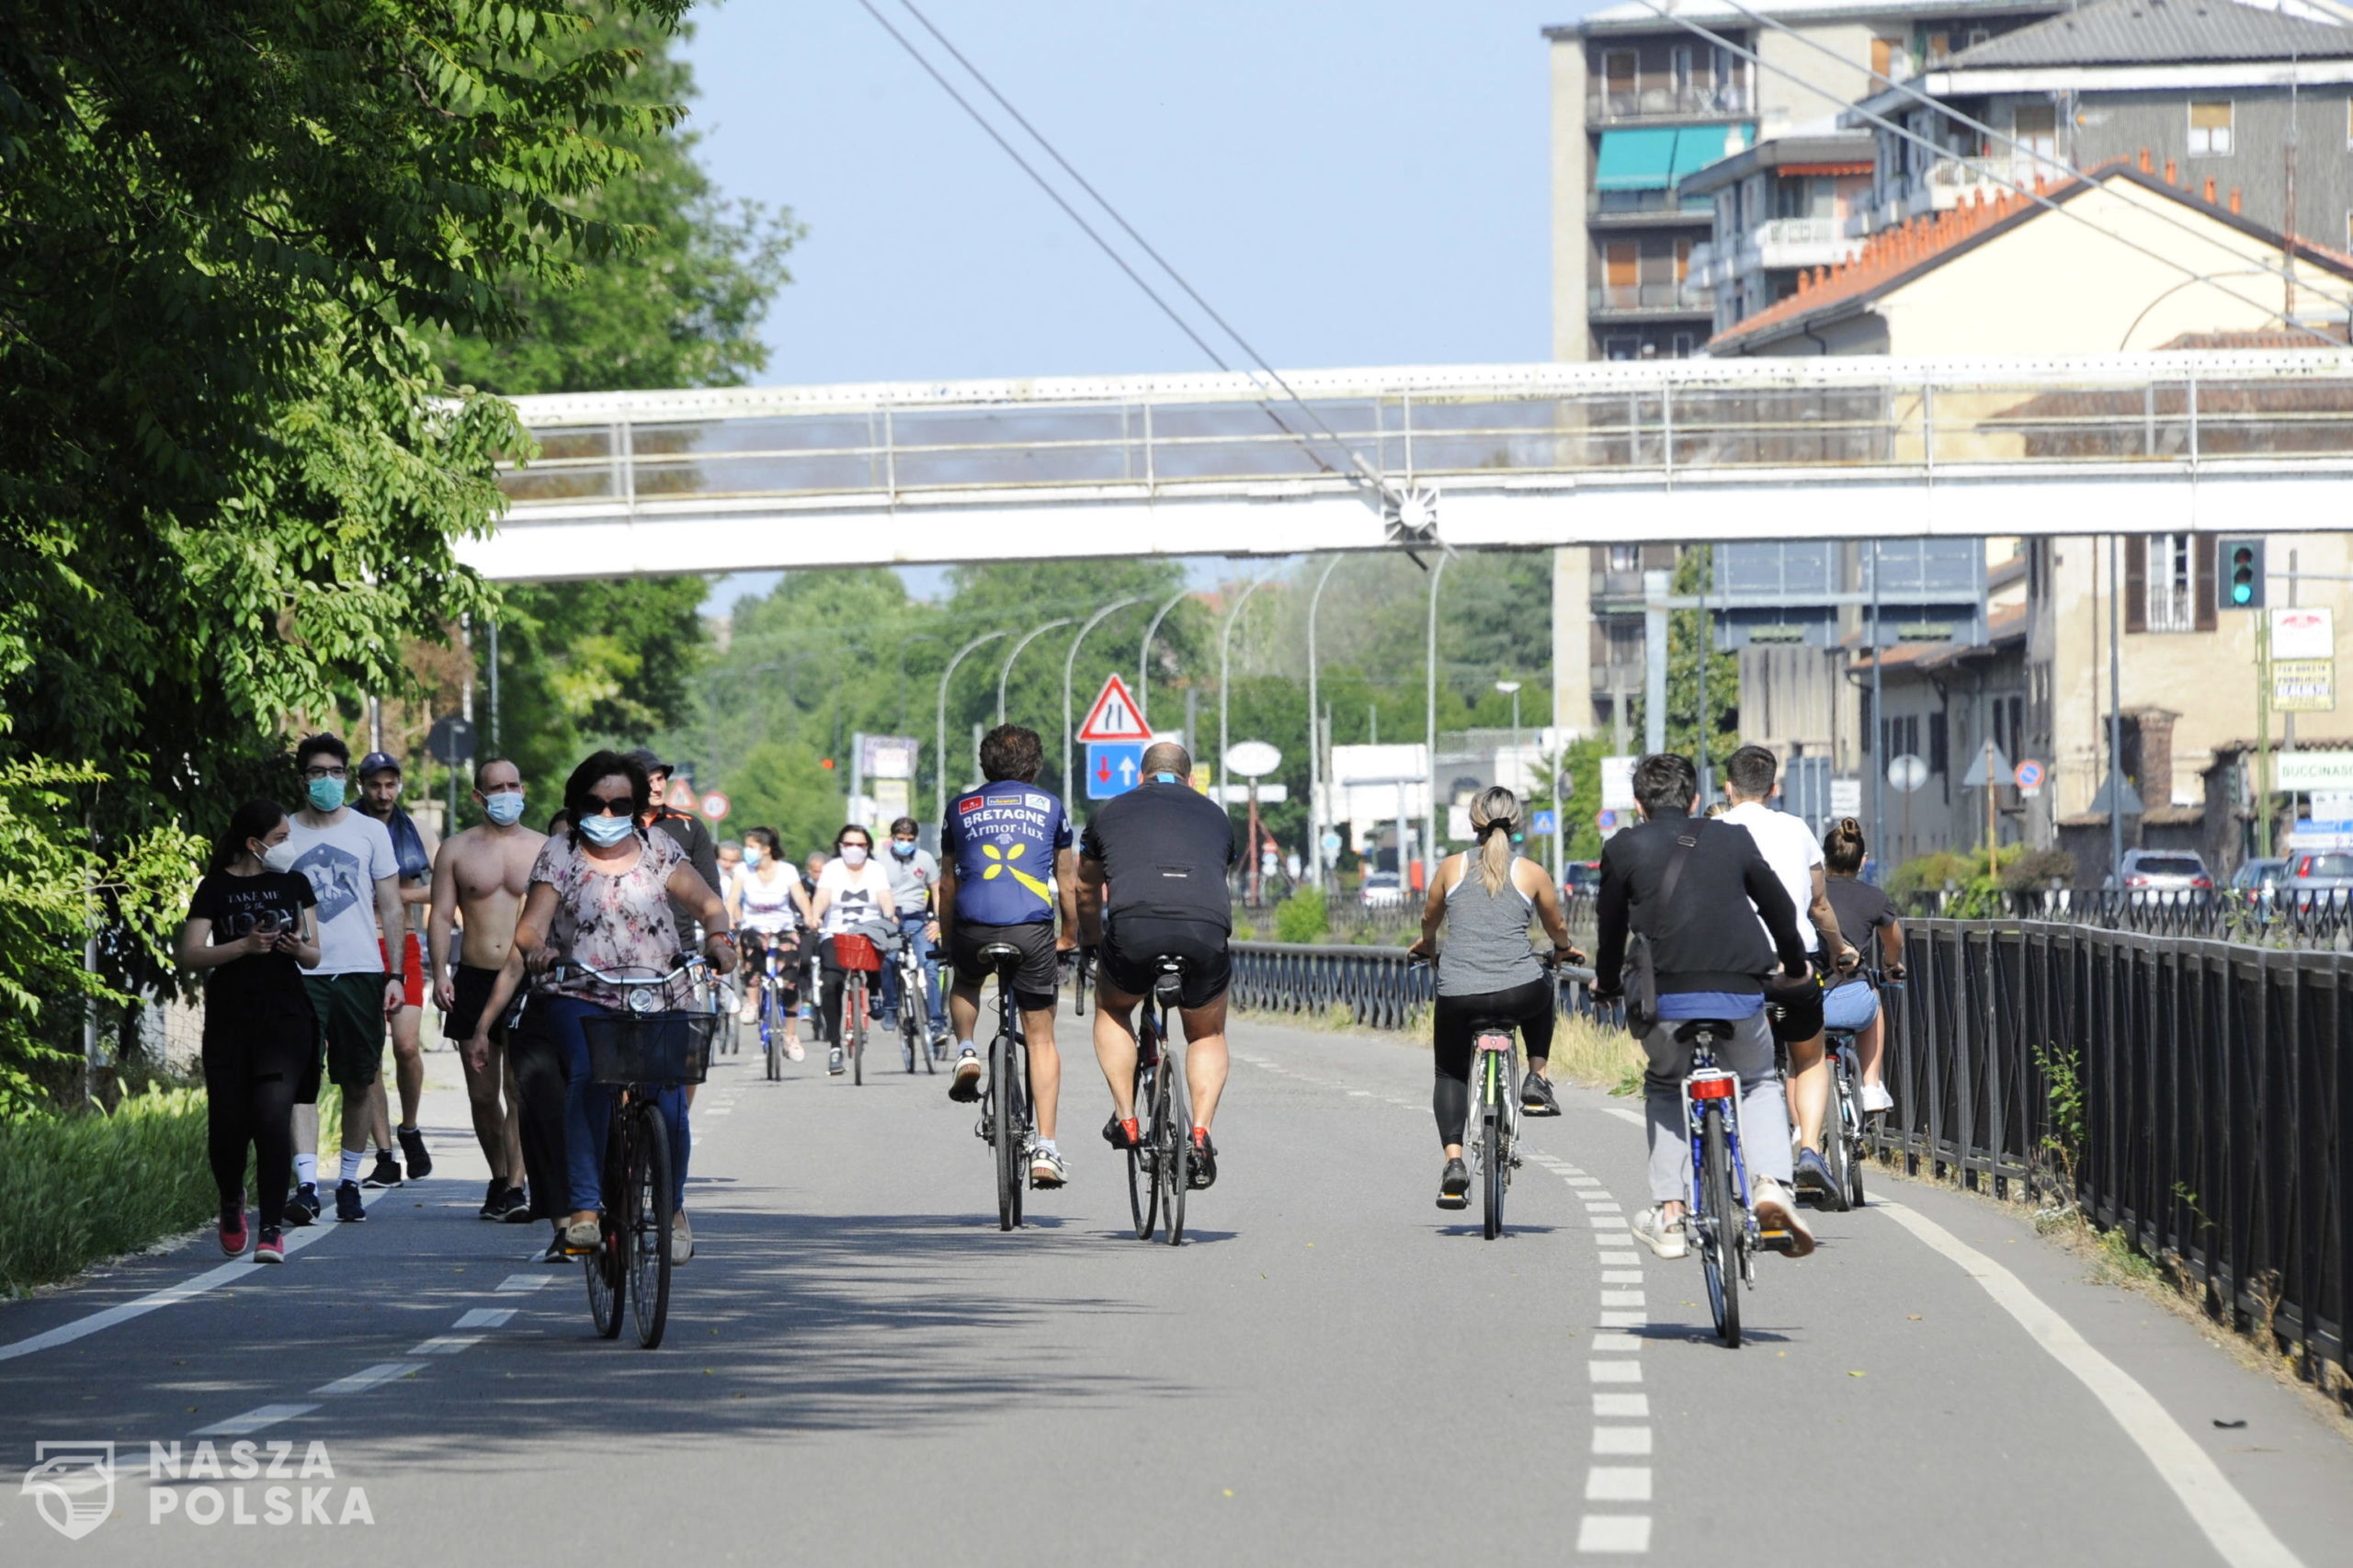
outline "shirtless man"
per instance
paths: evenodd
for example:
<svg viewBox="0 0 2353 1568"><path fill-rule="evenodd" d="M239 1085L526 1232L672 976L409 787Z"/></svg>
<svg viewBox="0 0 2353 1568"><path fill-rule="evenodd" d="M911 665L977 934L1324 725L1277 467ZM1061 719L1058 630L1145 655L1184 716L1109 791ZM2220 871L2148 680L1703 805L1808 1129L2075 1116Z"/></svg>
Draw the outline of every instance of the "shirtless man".
<svg viewBox="0 0 2353 1568"><path fill-rule="evenodd" d="M519 771L511 761L494 758L477 767L473 791L490 821L449 838L434 859L431 889L429 937L432 968L448 1037L461 1057L476 1135L492 1174L480 1219L521 1223L530 1220L518 1109L520 1098L506 1055L503 1024L491 1021L489 1051L478 1062L465 1046L476 1032L483 1006L505 964L533 865L546 836L522 824L524 795ZM454 971L449 962L453 916L462 915L462 928Z"/></svg>

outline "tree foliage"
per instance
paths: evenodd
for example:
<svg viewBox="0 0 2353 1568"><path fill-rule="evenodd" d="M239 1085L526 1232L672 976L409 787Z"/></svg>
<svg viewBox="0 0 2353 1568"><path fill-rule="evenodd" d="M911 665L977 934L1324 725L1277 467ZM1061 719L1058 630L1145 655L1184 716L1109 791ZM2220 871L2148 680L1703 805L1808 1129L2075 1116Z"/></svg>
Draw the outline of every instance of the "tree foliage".
<svg viewBox="0 0 2353 1568"><path fill-rule="evenodd" d="M1696 608L1669 611L1665 733L1666 749L1698 759L1702 728L1700 687L1706 614ZM1720 780L1722 761L1740 745L1738 659L1730 652L1710 651L1705 653L1706 748L1711 780ZM1677 597L1699 595L1712 571L1712 546L1699 546L1683 551L1671 581L1671 592ZM1638 696L1633 705L1635 733L1645 733L1644 698Z"/></svg>

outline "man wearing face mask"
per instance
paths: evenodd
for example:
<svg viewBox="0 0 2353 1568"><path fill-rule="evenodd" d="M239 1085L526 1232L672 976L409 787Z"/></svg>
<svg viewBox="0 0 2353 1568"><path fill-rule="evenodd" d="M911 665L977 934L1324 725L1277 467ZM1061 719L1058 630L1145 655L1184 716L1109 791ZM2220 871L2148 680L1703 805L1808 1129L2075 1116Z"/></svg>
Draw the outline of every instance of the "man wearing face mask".
<svg viewBox="0 0 2353 1568"><path fill-rule="evenodd" d="M525 793L517 766L501 757L478 764L472 790L488 821L446 840L433 862L428 933L432 972L448 1038L460 1052L475 1133L492 1175L480 1219L521 1224L533 1217L526 1192L527 1167L536 1178L530 1187L542 1195L563 1190L561 1152L531 1147L523 1137L517 1088L506 1057L503 1020L491 1020L489 1054L478 1064L464 1049L481 1022L483 1008L506 959L534 861L547 838L523 823ZM452 966L451 927L461 916L462 929Z"/></svg>
<svg viewBox="0 0 2353 1568"><path fill-rule="evenodd" d="M903 936L915 946L923 960L926 994L921 1003L926 1007L936 1057L947 1038L947 1024L940 995L936 949L940 934L931 903L940 872L936 857L919 847L917 824L912 817L902 817L892 823L886 863ZM884 967L881 1028L887 1033L897 1028L903 981L898 966L894 962Z"/></svg>
<svg viewBox="0 0 2353 1568"><path fill-rule="evenodd" d="M385 824L346 805L350 757L345 743L333 734L317 734L297 743L296 764L306 797L286 841L292 846L292 869L304 874L314 887L322 961L303 980L321 1028L326 1077L343 1090L342 1162L336 1190L337 1219L348 1222L368 1218L358 1178L369 1143L371 1086L379 1075L387 1020L406 1006L405 971L389 965L381 937L404 931L398 858ZM316 1192L318 1148L317 1074L312 1073L296 1096L296 1191L284 1210L288 1224L309 1225L324 1211Z"/></svg>
<svg viewBox="0 0 2353 1568"><path fill-rule="evenodd" d="M708 886L723 897L724 892L715 842L699 817L673 809L665 802L673 768L649 749L640 748L628 755L648 773L651 806L642 821L644 826L662 831L670 837ZM682 902L672 899L673 920L682 941L687 941L694 927L691 911Z"/></svg>
<svg viewBox="0 0 2353 1568"><path fill-rule="evenodd" d="M361 789L355 808L384 824L392 840L399 869L404 912L401 961L396 967L387 948L387 969L397 967L405 978L404 1007L391 1019L395 1073L402 1117L397 1131L390 1126L387 1097L381 1074L369 1092L371 1126L377 1153L376 1166L363 1180L363 1187L386 1187L403 1186L404 1159L406 1179L420 1180L429 1176L433 1165L417 1122L424 1084L421 1034L426 975L419 937L429 907L432 856L437 845L401 805L404 771L395 757L380 750L364 756L356 772ZM403 1158L396 1161L389 1150L395 1130Z"/></svg>

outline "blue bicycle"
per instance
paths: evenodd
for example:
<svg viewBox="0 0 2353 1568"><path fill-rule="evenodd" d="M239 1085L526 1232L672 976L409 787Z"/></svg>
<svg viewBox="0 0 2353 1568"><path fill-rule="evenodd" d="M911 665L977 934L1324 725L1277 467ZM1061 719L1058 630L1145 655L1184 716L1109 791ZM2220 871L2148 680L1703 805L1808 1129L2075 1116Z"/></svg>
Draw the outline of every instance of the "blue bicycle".
<svg viewBox="0 0 2353 1568"><path fill-rule="evenodd" d="M1738 1289L1754 1285L1754 1255L1765 1239L1748 1199L1749 1184L1739 1136L1739 1075L1716 1064L1715 1050L1733 1037L1732 1023L1697 1018L1677 1028L1676 1040L1694 1046L1693 1065L1681 1083L1681 1096L1692 1154L1692 1194L1684 1229L1702 1262L1710 1305L1717 1332L1729 1348L1741 1346Z"/></svg>

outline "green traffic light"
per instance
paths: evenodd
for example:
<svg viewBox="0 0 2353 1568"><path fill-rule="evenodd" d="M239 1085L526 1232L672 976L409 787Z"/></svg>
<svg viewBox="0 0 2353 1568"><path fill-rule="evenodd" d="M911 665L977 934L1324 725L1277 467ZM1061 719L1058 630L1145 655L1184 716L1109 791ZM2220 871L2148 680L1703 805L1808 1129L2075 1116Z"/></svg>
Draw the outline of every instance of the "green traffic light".
<svg viewBox="0 0 2353 1568"><path fill-rule="evenodd" d="M2251 602L2253 596L2252 585L2245 581L2234 582L2232 590L2233 603L2243 606Z"/></svg>

